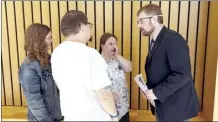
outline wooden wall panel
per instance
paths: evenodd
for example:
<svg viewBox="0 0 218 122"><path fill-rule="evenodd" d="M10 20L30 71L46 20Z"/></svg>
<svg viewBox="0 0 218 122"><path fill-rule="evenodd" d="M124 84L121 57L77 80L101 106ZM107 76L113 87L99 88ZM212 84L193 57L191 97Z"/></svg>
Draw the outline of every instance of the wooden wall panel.
<svg viewBox="0 0 218 122"><path fill-rule="evenodd" d="M96 35L95 37L96 30L95 32L96 28L96 18L95 13L96 15L95 10L93 12L93 8L94 10L96 6L95 5L95 1L87 1L86 5L87 3L87 13L88 21L93 24L92 31L92 40L88 42L88 46L93 47L91 48L96 48L95 41L96 43Z"/></svg>
<svg viewBox="0 0 218 122"><path fill-rule="evenodd" d="M182 35L185 40L187 39L187 28L188 24L189 10L189 1L184 1L180 3L180 7L179 20L179 28L178 32Z"/></svg>
<svg viewBox="0 0 218 122"><path fill-rule="evenodd" d="M170 19L169 17L170 21L169 28L173 30L177 31L178 26L179 28L178 23L178 18L179 12L178 14L179 10L179 1L171 1L170 8L171 12L170 10Z"/></svg>
<svg viewBox="0 0 218 122"><path fill-rule="evenodd" d="M113 20L112 5L112 1L104 1L104 13L105 11L104 16L104 24L105 28L104 31L107 32L112 33L113 29Z"/></svg>
<svg viewBox="0 0 218 122"><path fill-rule="evenodd" d="M26 1L24 2L23 0L24 12L24 16L25 30L29 27L28 26L32 24L33 22L33 13L32 10L33 12L32 7L32 2L30 1Z"/></svg>
<svg viewBox="0 0 218 122"><path fill-rule="evenodd" d="M53 39L52 45L54 50L60 43L61 41L60 34L59 30L60 32L59 25L59 14L58 5L58 1L50 1L51 9L51 22L52 36L52 41Z"/></svg>
<svg viewBox="0 0 218 122"><path fill-rule="evenodd" d="M68 5L68 10L76 10L76 1L67 1Z"/></svg>
<svg viewBox="0 0 218 122"><path fill-rule="evenodd" d="M61 21L64 15L67 11L67 2L65 1L58 1L59 3L59 25L60 27L58 28L61 28ZM61 37L61 41L62 43L65 39L65 38L61 32L60 30L59 34Z"/></svg>
<svg viewBox="0 0 218 122"><path fill-rule="evenodd" d="M169 6L170 8L169 3L171 1L161 1L161 6L163 17L163 23L167 28L169 26L168 22L169 18L169 11L170 13Z"/></svg>
<svg viewBox="0 0 218 122"><path fill-rule="evenodd" d="M131 22L130 16L131 14L131 1L123 1L123 20L122 18L123 30L124 30L122 34L123 40L122 39L123 53L123 57L129 60L131 60L131 56L130 52L132 51L131 47L130 47L132 43L131 38ZM131 93L131 83L130 81L131 73L126 73L126 77L127 83L129 90L129 95L131 99L130 91Z"/></svg>
<svg viewBox="0 0 218 122"><path fill-rule="evenodd" d="M18 59L19 67L24 59L25 59L26 55L26 51L24 49L24 33L25 29L24 22L23 7L22 1L16 1L15 4L16 24L17 39L18 57L19 57ZM21 105L26 106L26 100L23 94L22 95L23 91L23 88L22 90L20 85L21 103Z"/></svg>
<svg viewBox="0 0 218 122"><path fill-rule="evenodd" d="M204 86L203 99L203 113L206 120L211 121L213 120L213 116L218 116L213 114L214 110L214 104L215 106L214 99L215 94L216 78L217 66L218 48L217 49L218 41L218 33L217 35L218 29L218 18L217 14L218 8L218 2L214 1L210 1L209 4L208 27L206 49L205 61L206 60L205 66L204 83L203 88Z"/></svg>
<svg viewBox="0 0 218 122"><path fill-rule="evenodd" d="M18 60L18 53L17 40L17 36L16 27L17 29L15 14L15 6L14 1L7 1L6 3L7 7L7 11L8 31L9 42L10 48L9 47L11 59L10 64L11 62L11 71L12 81L13 93L12 91L14 98L14 105L17 106L21 105L21 101L20 96L21 98L20 91L20 87L18 77L18 65L19 67Z"/></svg>
<svg viewBox="0 0 218 122"><path fill-rule="evenodd" d="M140 1L136 1L138 2L133 2L132 5L132 28L131 26L132 30L132 40L131 38L132 42L132 75L130 83L131 81L131 108L133 109L137 109L141 106L139 106L139 100L141 100L137 97L139 97L139 88L135 81L134 82L134 77L139 74L139 63L140 65L139 57L140 49L139 45L140 39L140 33L138 28L136 28L137 26L137 9L140 8Z"/></svg>
<svg viewBox="0 0 218 122"><path fill-rule="evenodd" d="M122 44L122 38L123 40L122 35L122 26L123 28L122 21L122 17L123 13L121 12L123 12L122 7L122 2L120 1L114 1L114 10L116 10L116 12L114 12L114 33L117 37L117 43L119 50L119 54L122 54L122 49L123 51Z"/></svg>
<svg viewBox="0 0 218 122"><path fill-rule="evenodd" d="M137 27L137 11L144 5L152 3L160 6L163 12L164 24L167 27L179 32L188 42L190 50L192 72L199 99L201 102L203 100L204 68L205 51L207 31L208 1L201 2L197 1L15 1L17 2L9 1L2 1L2 35L7 35L2 37L2 62L3 74L2 83L4 86L5 91L2 91L2 98L5 99L5 105L19 105L26 106L26 102L19 85L17 73L18 71L18 67L26 56L26 53L23 48L24 42L24 33L28 26L33 23L43 23L50 27L51 27L53 40L51 49L48 53L52 53L53 49L57 47L65 39L60 31L60 26L61 20L65 13L70 10L80 10L87 14L89 23L90 21L93 25L92 32L92 41L88 42L88 46L95 48L99 51L100 43L99 44L100 38L104 32L114 33L117 37L119 52L122 55L133 62L133 71L126 74L127 84L128 82L131 109L150 109L149 102L145 99L135 83L134 78L135 74L142 74L146 83L146 76L144 70L145 61L148 51L148 44L150 37L143 37Z"/></svg>
<svg viewBox="0 0 218 122"><path fill-rule="evenodd" d="M2 37L2 63L3 71L1 71L5 74L3 74L4 80L4 86L5 84L4 88L6 89L5 94L5 98L3 99L6 99L6 105L14 105L13 98L14 100L13 93L12 80L11 67L10 60L11 62L11 57L9 48L10 48L9 42L8 31L8 25L7 16L7 12L5 11L7 11L6 7L7 9L6 2L4 1L2 1L2 35L5 35L3 36Z"/></svg>
<svg viewBox="0 0 218 122"><path fill-rule="evenodd" d="M5 98L5 90L4 86L5 88L4 82L3 73L0 75L2 76L1 81L1 103L3 106L6 105ZM3 72L3 69L0 70ZM2 62L1 63L2 65Z"/></svg>
<svg viewBox="0 0 218 122"><path fill-rule="evenodd" d="M196 43L197 29L198 13L198 5L199 1L191 1L190 6L190 12L191 16L189 16L189 20L188 35L188 39L187 37L188 44L190 48L189 47L191 62L191 67L192 75L194 78L194 73L195 65L194 67L195 63L194 65L195 59L195 55ZM194 15L196 16L193 16Z"/></svg>
<svg viewBox="0 0 218 122"><path fill-rule="evenodd" d="M96 14L96 42L97 48L95 49L99 50L100 48L100 39L101 35L104 33L104 29L103 22L104 24L103 20L104 22L103 17L104 19L103 15L104 17L103 13L104 15L103 11L104 7L103 9L103 1L98 1L94 2L96 3L96 10L95 8L96 12L95 10Z"/></svg>
<svg viewBox="0 0 218 122"><path fill-rule="evenodd" d="M203 91L203 87L204 69L205 50L206 42L207 29L208 17L208 2L204 1L205 2L200 2L199 15L198 30L196 51L196 70L194 80L195 78L195 86L200 103L202 106Z"/></svg>
<svg viewBox="0 0 218 122"><path fill-rule="evenodd" d="M215 83L216 87L215 85L215 91L214 104L213 116L213 120L211 121L218 121L218 115L217 117L218 113L218 57L217 59L217 63L216 76L216 85Z"/></svg>
<svg viewBox="0 0 218 122"><path fill-rule="evenodd" d="M139 51L141 51L140 58L141 56L140 65L140 75L141 73L144 79L146 83L147 81L146 76L144 68L145 63L147 54L148 52L148 47L149 37L143 36L140 34L141 38L140 39L140 44L141 42L140 46L141 50ZM140 90L140 97L139 95L140 103L140 109L149 109L149 104L148 100L146 100L143 96L143 94ZM150 4L150 1L144 1L141 3L141 7L147 4Z"/></svg>
<svg viewBox="0 0 218 122"><path fill-rule="evenodd" d="M51 28L51 18L50 13L51 15L50 9L51 11L50 6L50 2L48 1L41 1L41 13L42 11L41 16L42 20L42 24L44 24ZM52 48L52 44L49 50L50 55L53 49Z"/></svg>
<svg viewBox="0 0 218 122"><path fill-rule="evenodd" d="M33 17L33 22L36 23L41 23L42 22L41 17L41 2L39 1L31 1L32 3Z"/></svg>

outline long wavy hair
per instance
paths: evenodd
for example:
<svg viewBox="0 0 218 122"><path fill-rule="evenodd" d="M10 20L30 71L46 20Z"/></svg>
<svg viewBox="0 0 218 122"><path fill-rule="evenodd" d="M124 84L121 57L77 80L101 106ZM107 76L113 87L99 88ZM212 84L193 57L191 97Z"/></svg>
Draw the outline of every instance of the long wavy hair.
<svg viewBox="0 0 218 122"><path fill-rule="evenodd" d="M48 34L51 30L48 26L41 24L36 23L31 25L30 25L27 30L25 34L25 44L24 48L26 52L27 50L27 56L29 61L36 60L38 60L39 61L41 66L43 67L48 65L49 63L48 45L47 44L45 41L45 39Z"/></svg>

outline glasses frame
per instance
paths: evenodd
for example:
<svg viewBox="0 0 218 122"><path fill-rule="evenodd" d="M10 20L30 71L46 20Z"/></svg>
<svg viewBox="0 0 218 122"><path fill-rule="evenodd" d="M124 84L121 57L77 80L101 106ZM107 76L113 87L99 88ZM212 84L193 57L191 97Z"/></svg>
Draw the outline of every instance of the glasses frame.
<svg viewBox="0 0 218 122"><path fill-rule="evenodd" d="M155 16L164 16L162 15L152 15L154 16L149 16L141 18L137 21L138 25L140 23L141 24L143 19L150 19L154 17Z"/></svg>

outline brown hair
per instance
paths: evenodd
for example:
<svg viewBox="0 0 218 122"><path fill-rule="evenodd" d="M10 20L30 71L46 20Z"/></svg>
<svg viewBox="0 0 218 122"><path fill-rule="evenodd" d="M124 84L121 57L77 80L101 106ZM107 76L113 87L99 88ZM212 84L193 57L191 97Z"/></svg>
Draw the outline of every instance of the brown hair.
<svg viewBox="0 0 218 122"><path fill-rule="evenodd" d="M109 33L106 33L102 35L100 39L100 46L99 50L100 48L99 53L103 52L102 51L101 45L105 45L106 41L111 37L114 37L117 41L117 37L113 34Z"/></svg>
<svg viewBox="0 0 218 122"><path fill-rule="evenodd" d="M29 61L33 60L37 60L41 63L39 64L44 67L45 66L49 64L49 60L48 47L47 42L46 44L45 39L48 33L51 31L49 27L45 25L36 23L31 25L30 25L27 30L25 34L25 44L24 48L26 52L27 50L27 56L29 60Z"/></svg>
<svg viewBox="0 0 218 122"><path fill-rule="evenodd" d="M158 15L162 15L162 11L160 7L158 5L152 4L148 4L139 9L138 13L137 11L137 16L142 12L143 12L148 15L151 16ZM161 24L163 24L163 16L158 16L157 19L157 21Z"/></svg>
<svg viewBox="0 0 218 122"><path fill-rule="evenodd" d="M61 31L62 33L65 37L70 35L71 34L77 34L79 31L81 23L86 24L88 24L88 20L86 15L81 11L73 10L71 10L67 12L63 17L61 21Z"/></svg>

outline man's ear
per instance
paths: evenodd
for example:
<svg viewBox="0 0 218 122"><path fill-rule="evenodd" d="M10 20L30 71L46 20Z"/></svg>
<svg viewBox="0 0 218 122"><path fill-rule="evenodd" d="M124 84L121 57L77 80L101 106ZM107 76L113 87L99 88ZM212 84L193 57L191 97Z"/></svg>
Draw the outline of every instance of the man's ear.
<svg viewBox="0 0 218 122"><path fill-rule="evenodd" d="M80 25L80 30L83 31L85 30L85 26L82 22Z"/></svg>
<svg viewBox="0 0 218 122"><path fill-rule="evenodd" d="M158 21L157 18L157 16L153 16L155 17L151 18L152 23L154 23Z"/></svg>

